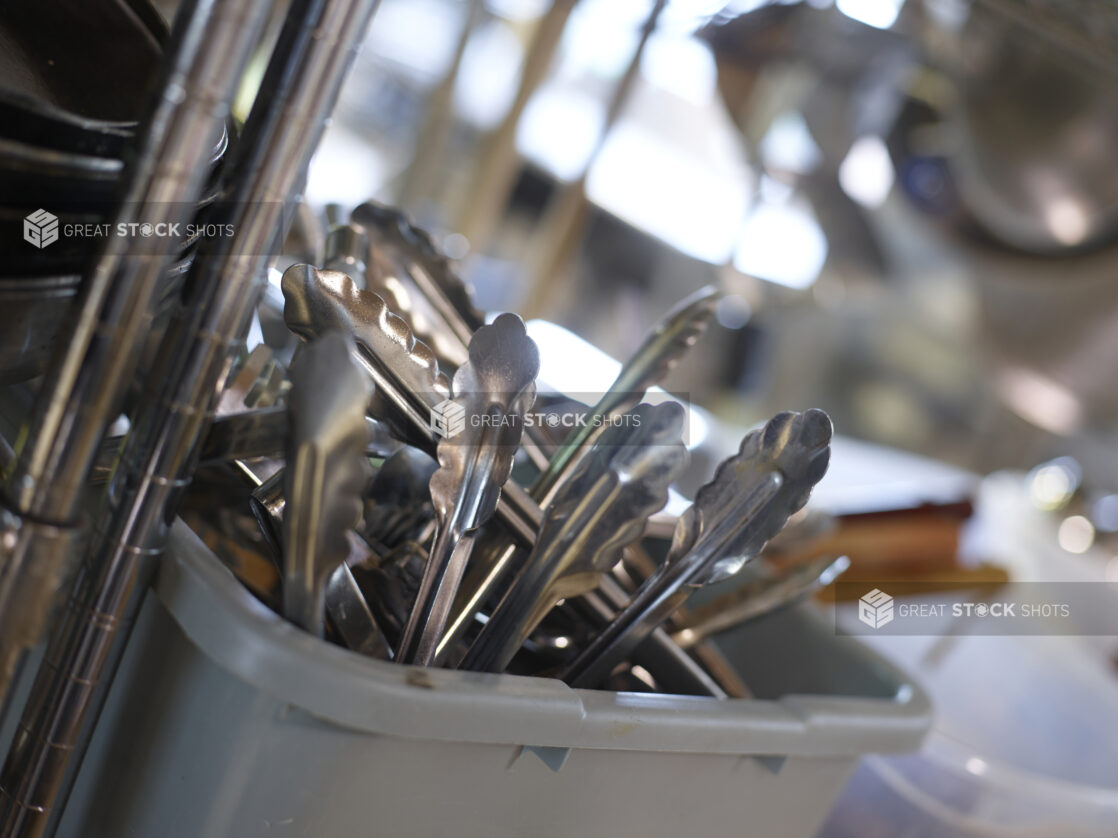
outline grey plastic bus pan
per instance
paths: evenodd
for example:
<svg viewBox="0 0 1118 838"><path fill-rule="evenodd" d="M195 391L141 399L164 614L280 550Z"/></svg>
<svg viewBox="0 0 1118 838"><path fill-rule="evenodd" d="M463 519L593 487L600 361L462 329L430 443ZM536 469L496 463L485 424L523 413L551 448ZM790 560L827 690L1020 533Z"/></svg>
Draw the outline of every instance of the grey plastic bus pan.
<svg viewBox="0 0 1118 838"><path fill-rule="evenodd" d="M124 656L59 828L60 838L413 838L494 838L728 836L811 838L861 755L918 748L931 720L927 697L891 667L808 609L791 609L719 638L725 652L758 697L745 700L573 690L556 680L405 667L362 657L299 631L256 601L184 524L175 523L169 550Z"/></svg>

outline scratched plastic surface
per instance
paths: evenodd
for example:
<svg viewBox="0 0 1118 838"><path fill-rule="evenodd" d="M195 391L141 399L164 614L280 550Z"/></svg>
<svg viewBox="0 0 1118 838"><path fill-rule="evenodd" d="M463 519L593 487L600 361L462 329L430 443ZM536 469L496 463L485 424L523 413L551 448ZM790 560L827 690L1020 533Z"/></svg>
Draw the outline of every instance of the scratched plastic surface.
<svg viewBox="0 0 1118 838"><path fill-rule="evenodd" d="M364 658L303 633L257 603L180 522L174 529L169 557L145 605L61 824L59 837L158 835L164 838L274 838L289 835L340 838L358 835L559 838L563 836L720 836L747 828L751 838L813 836L862 754L908 752L918 747L931 721L927 699L902 674L850 637L837 637L828 622L800 609L781 614L767 656L783 656L817 675L783 683L755 659L742 661L741 673L766 698L743 700L572 690L558 680L407 667ZM747 629L728 649L751 646Z"/></svg>

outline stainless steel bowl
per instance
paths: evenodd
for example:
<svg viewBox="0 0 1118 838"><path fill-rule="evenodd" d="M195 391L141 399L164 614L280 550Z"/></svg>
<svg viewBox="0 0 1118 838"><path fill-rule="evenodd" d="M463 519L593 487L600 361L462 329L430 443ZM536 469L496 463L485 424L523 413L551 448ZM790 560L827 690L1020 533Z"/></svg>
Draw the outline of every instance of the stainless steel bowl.
<svg viewBox="0 0 1118 838"><path fill-rule="evenodd" d="M1052 253L1091 247L1113 240L1118 233L1118 171L1113 158L1118 136L1118 70L1098 66L1056 39L1046 39L1020 21L1000 16L981 4L975 7L960 40L964 56L953 68L959 97L952 115L955 153L952 164L962 199L970 213L995 239L1025 252ZM1112 19L1118 19L1118 9L1111 9Z"/></svg>

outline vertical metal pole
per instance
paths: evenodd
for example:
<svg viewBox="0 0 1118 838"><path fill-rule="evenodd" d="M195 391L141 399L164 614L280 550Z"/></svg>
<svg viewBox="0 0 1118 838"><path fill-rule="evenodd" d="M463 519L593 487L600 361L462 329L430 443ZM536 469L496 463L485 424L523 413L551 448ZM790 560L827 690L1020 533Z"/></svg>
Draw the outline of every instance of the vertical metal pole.
<svg viewBox="0 0 1118 838"><path fill-rule="evenodd" d="M0 526L0 641L7 672L20 649L36 641L62 571L83 530L78 520L84 486L105 429L120 408L121 397L132 380L149 326L160 277L181 242L169 239L153 256L130 253L129 238L118 232L118 222L189 224L215 147L226 122L238 82L262 30L269 6L267 0L187 0L178 13L160 95L139 144L124 203L114 219L113 232L85 284L71 343L54 360L31 419L21 435L17 466L7 487L10 510ZM99 645L77 635L53 640L25 708L25 719L43 709L42 724L21 727L15 735L8 770L0 781L0 836L39 836L45 829L51 802L63 779L70 744L77 739L83 708L96 684L83 678L104 656ZM127 584L115 584L96 608L82 611L81 618L109 634L117 627L113 600L129 593ZM55 669L58 660L74 661L72 668Z"/></svg>
<svg viewBox="0 0 1118 838"><path fill-rule="evenodd" d="M423 201L429 197L442 165L453 122L453 95L461 66L470 37L485 15L484 0L468 0L468 8L452 61L443 79L431 94L423 123L417 134L415 152L402 177L396 201L400 208L416 212Z"/></svg>
<svg viewBox="0 0 1118 838"><path fill-rule="evenodd" d="M84 535L80 516L85 484L106 428L117 415L151 327L153 307L165 269L182 244L176 237L145 238L144 253L137 253L131 237L120 232L122 225L165 224L185 228L191 219L228 113L234 88L260 30L266 5L262 0L187 0L179 12L166 61L161 91L140 138L135 157L125 176L127 187L110 227L111 232L83 284L69 332L69 342L56 350L33 410L16 443L16 460L0 499L0 693L6 690L12 666L22 651L40 640L49 607L67 564Z"/></svg>
<svg viewBox="0 0 1118 838"><path fill-rule="evenodd" d="M230 367L233 350L242 339L261 293L275 247L282 239L311 158L378 0L297 0L283 29L233 163L228 196L216 223L229 223L235 232L231 238L211 240L197 258L190 282L191 296L169 330L145 387L144 409L125 440L101 527L96 528L71 606L50 644L33 692L43 699L23 714L15 745L0 776L0 785L19 784L24 805L30 799L40 808L50 808L64 784L61 767L45 783L19 783L29 767L47 761L81 760L79 734L85 718L96 719L95 684L112 671L114 637L119 650L141 601L139 594L165 542L167 531L197 460L198 443L209 425ZM41 835L31 830L12 835Z"/></svg>
<svg viewBox="0 0 1118 838"><path fill-rule="evenodd" d="M601 152L610 131L619 118L639 79L640 62L646 46L656 27L660 15L667 4L667 0L656 0L643 26L639 40L626 70L613 91L601 132L579 178L567 184L549 206L531 249L532 257L528 270L529 286L525 302L521 308L526 318L547 316L555 290L555 282L578 249L591 209L586 193L586 184L591 168Z"/></svg>
<svg viewBox="0 0 1118 838"><path fill-rule="evenodd" d="M520 82L514 101L498 128L486 139L481 158L469 187L463 195L453 228L465 235L474 251L484 250L503 212L513 186L519 162L515 147L516 130L527 103L546 75L576 0L554 0L552 6L540 21L522 66Z"/></svg>

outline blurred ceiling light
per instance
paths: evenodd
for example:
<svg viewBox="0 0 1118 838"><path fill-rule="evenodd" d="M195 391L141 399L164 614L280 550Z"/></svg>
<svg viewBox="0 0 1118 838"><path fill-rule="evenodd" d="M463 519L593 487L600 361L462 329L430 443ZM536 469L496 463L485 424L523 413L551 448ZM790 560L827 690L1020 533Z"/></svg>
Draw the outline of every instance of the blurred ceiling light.
<svg viewBox="0 0 1118 838"><path fill-rule="evenodd" d="M443 238L442 243L442 249L444 254L451 260L461 260L469 253L470 249L469 240L462 233L450 233Z"/></svg>
<svg viewBox="0 0 1118 838"><path fill-rule="evenodd" d="M521 154L559 179L574 180L581 174L601 132L605 117L603 103L586 94L557 83L551 83L538 90L528 104L517 128L517 147Z"/></svg>
<svg viewBox="0 0 1118 838"><path fill-rule="evenodd" d="M502 21L489 21L476 29L469 39L455 83L454 98L456 112L468 123L479 129L494 128L508 110L515 96L523 51L515 32Z"/></svg>
<svg viewBox="0 0 1118 838"><path fill-rule="evenodd" d="M1053 236L1062 244L1072 246L1082 243L1086 238L1090 230L1090 219L1084 208L1073 199L1064 197L1054 200L1045 209L1045 221Z"/></svg>
<svg viewBox="0 0 1118 838"><path fill-rule="evenodd" d="M965 765L966 771L976 776L982 776L988 773L989 765L982 759L978 757L971 757L966 760Z"/></svg>
<svg viewBox="0 0 1118 838"><path fill-rule="evenodd" d="M485 8L492 14L516 22L533 20L543 15L549 5L548 0L485 0Z"/></svg>
<svg viewBox="0 0 1118 838"><path fill-rule="evenodd" d="M767 168L803 174L808 174L817 168L822 158L820 149L813 139L801 114L797 111L787 111L774 119L761 141L759 146L760 158Z"/></svg>
<svg viewBox="0 0 1118 838"><path fill-rule="evenodd" d="M1098 498L1094 503L1092 509L1092 517L1097 528L1104 532L1118 532L1118 494L1111 494Z"/></svg>
<svg viewBox="0 0 1118 838"><path fill-rule="evenodd" d="M377 25L369 27L369 34L363 47L364 54L374 55L397 65L412 76L433 85L445 73L453 57L457 40L465 19L465 7L434 0L385 0L377 11Z"/></svg>
<svg viewBox="0 0 1118 838"><path fill-rule="evenodd" d="M875 28L882 29L888 29L895 23L905 0L837 0L836 5L839 11L848 17Z"/></svg>
<svg viewBox="0 0 1118 838"><path fill-rule="evenodd" d="M1028 480L1030 498L1038 508L1051 511L1062 508L1067 505L1080 485L1082 474L1080 466L1072 457L1061 457L1038 466L1029 473Z"/></svg>
<svg viewBox="0 0 1118 838"><path fill-rule="evenodd" d="M651 5L647 0L583 0L575 8L564 31L561 47L561 60L556 74L563 78L579 79L587 76L608 79L618 79L629 64L638 40L640 26L648 15Z"/></svg>
<svg viewBox="0 0 1118 838"><path fill-rule="evenodd" d="M1086 552L1094 544L1095 532L1094 528L1086 517L1079 515L1067 517L1062 521L1057 532L1057 539L1060 547L1070 553L1081 554Z"/></svg>
<svg viewBox="0 0 1118 838"><path fill-rule="evenodd" d="M587 193L591 200L628 223L658 238L688 256L714 264L723 264L729 259L748 199L745 174L739 169L724 167L711 155L700 157L623 118L611 132L590 171L587 183Z"/></svg>
<svg viewBox="0 0 1118 838"><path fill-rule="evenodd" d="M756 207L743 223L734 259L734 266L744 273L794 289L806 289L814 283L823 267L828 249L826 237L808 208L794 204L778 205L763 203Z"/></svg>
<svg viewBox="0 0 1118 838"><path fill-rule="evenodd" d="M747 300L739 294L727 294L717 302L715 310L715 317L718 323L725 328L735 330L742 328L748 323L752 315L752 308Z"/></svg>
<svg viewBox="0 0 1118 838"><path fill-rule="evenodd" d="M659 88L697 105L704 105L713 102L716 90L717 71L714 59L709 47L694 38L675 34L663 34L657 33L650 38L642 55L640 69L645 80Z"/></svg>
<svg viewBox="0 0 1118 838"><path fill-rule="evenodd" d="M994 380L1000 396L1016 413L1044 430L1060 435L1070 435L1079 430L1083 423L1083 408L1078 398L1069 390L1061 384L1036 372L1016 367L1003 370Z"/></svg>
<svg viewBox="0 0 1118 838"><path fill-rule="evenodd" d="M310 163L304 195L308 205L322 207L329 203L337 203L346 206L356 206L377 193L390 176L388 163L368 140L344 129L336 122L326 132Z"/></svg>
<svg viewBox="0 0 1118 838"><path fill-rule="evenodd" d="M884 203L894 183L894 170L889 153L883 141L878 136L868 135L855 140L841 164L838 171L839 183L843 190L851 199L868 208L875 208Z"/></svg>

